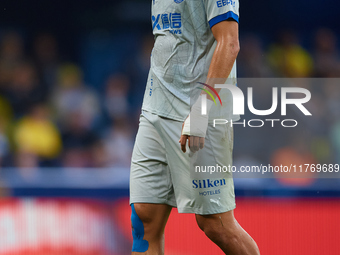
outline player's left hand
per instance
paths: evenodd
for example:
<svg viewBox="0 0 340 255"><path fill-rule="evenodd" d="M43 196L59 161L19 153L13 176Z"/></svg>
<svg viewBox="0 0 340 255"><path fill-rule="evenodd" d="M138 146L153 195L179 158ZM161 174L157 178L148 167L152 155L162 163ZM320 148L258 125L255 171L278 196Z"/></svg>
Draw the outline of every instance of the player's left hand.
<svg viewBox="0 0 340 255"><path fill-rule="evenodd" d="M203 137L193 136L185 135L181 135L179 142L181 146L181 149L185 154L186 150L186 144L188 139L188 145L191 151L191 152L195 153L196 152L200 149L202 149L204 148L205 138ZM182 128L182 134L183 132L184 122L183 121Z"/></svg>

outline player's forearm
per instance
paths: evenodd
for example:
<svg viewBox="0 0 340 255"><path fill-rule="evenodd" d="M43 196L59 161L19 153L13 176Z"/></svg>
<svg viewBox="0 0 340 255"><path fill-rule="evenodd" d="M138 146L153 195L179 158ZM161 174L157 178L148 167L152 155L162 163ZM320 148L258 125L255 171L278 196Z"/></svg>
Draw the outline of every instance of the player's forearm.
<svg viewBox="0 0 340 255"><path fill-rule="evenodd" d="M238 38L230 36L223 36L225 37L218 38L217 45L213 55L211 63L209 69L207 78L206 83L207 84L214 87L216 83L217 84L224 84L230 74L240 49L239 42ZM215 89L218 93L222 89Z"/></svg>
<svg viewBox="0 0 340 255"><path fill-rule="evenodd" d="M217 41L217 46L214 52L213 56L209 70L207 79L206 84L210 86L215 86L215 84L222 84L226 81L230 74L234 64L239 51L239 46L238 39L236 40L232 37L223 38L223 39ZM190 113L183 125L182 132L182 136L180 142L182 146L182 150L185 152L185 146L187 137L183 137L183 135L188 136L193 136L197 138L205 138L208 126L208 122L209 118L207 114L202 113L201 103L204 98L200 98L192 105ZM209 98L206 102L205 111L208 113L213 105L213 101ZM216 89L217 93L219 93L220 89ZM202 94L208 93L203 90ZM203 140L203 144L201 147L205 144ZM193 126L191 121L194 122Z"/></svg>

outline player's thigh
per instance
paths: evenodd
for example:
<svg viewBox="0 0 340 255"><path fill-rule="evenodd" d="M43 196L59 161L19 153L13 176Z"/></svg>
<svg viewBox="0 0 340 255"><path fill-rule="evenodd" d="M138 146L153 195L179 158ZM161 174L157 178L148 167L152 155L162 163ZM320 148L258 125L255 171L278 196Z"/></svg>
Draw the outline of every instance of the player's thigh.
<svg viewBox="0 0 340 255"><path fill-rule="evenodd" d="M140 120L139 129L136 138L131 161L130 180L130 203L147 203L166 204L176 206L173 192L173 188L167 161L166 152L162 138L155 127L155 123L158 117L150 114L149 114L147 119L142 113Z"/></svg>
<svg viewBox="0 0 340 255"><path fill-rule="evenodd" d="M232 155L233 139L232 130L226 126L209 127L204 148L195 153L191 153L189 149L185 154L181 150L178 141L180 134L181 126L172 121L168 121L164 120L163 125L165 145L170 168L172 181L174 188L178 210L181 213L210 214L222 213L235 209L235 204L234 185L233 183L232 174L226 171L227 167L232 164Z"/></svg>
<svg viewBox="0 0 340 255"><path fill-rule="evenodd" d="M222 213L230 211L235 208L235 201L234 186L232 174L229 170L232 165L233 136L231 128L226 126L216 126L216 128L209 125L205 141L205 147L194 154L190 160L190 169L192 184L190 187L197 205L200 210L197 214L204 214L209 215Z"/></svg>

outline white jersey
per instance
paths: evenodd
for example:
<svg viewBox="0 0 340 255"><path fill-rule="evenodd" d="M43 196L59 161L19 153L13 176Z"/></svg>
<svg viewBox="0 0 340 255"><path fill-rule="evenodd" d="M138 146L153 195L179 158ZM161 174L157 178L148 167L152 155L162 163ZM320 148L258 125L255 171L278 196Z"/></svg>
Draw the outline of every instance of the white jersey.
<svg viewBox="0 0 340 255"><path fill-rule="evenodd" d="M152 5L152 21L153 33L155 37L155 42L151 57L151 66L148 77L146 89L144 97L142 109L156 114L160 116L176 120L183 121L188 115L190 108L190 99L193 95L194 88L201 86L198 82L205 82L211 61L216 45L216 41L211 31L211 27L224 20L232 19L238 22L239 12L239 4L238 0L153 0ZM223 90L219 93L224 106L218 105L219 109L213 111L209 118L230 118L232 109L231 104L232 100L231 95L228 91ZM236 61L229 77L228 82L232 81L236 85Z"/></svg>

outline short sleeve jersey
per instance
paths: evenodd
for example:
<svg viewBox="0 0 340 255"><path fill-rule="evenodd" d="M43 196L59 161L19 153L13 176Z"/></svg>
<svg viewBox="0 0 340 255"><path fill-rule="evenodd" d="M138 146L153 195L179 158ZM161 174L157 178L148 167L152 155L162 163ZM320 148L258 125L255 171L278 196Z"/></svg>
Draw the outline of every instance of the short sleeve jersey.
<svg viewBox="0 0 340 255"><path fill-rule="evenodd" d="M151 56L151 63L142 109L156 114L160 116L180 121L184 121L188 114L190 109L190 98L193 88L198 85L198 82L205 82L211 61L216 45L216 41L210 28L222 21L231 19L238 22L239 18L239 4L238 0L152 0L152 25L155 41ZM236 61L229 77L228 82L231 79L236 81ZM230 113L230 105L223 103L224 110ZM223 102L223 95L219 94Z"/></svg>

